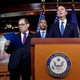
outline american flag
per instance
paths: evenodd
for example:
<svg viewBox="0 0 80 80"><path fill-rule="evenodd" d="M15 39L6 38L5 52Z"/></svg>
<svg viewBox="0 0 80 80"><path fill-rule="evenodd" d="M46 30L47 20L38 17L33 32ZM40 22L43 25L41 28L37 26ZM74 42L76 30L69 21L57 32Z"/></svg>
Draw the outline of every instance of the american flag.
<svg viewBox="0 0 80 80"><path fill-rule="evenodd" d="M59 20L58 16L56 14L55 20L54 18L54 23L58 22Z"/></svg>
<svg viewBox="0 0 80 80"><path fill-rule="evenodd" d="M37 28L36 32L39 32L40 28L40 20L45 19L45 15L44 10L43 8L42 11L41 11L39 19Z"/></svg>

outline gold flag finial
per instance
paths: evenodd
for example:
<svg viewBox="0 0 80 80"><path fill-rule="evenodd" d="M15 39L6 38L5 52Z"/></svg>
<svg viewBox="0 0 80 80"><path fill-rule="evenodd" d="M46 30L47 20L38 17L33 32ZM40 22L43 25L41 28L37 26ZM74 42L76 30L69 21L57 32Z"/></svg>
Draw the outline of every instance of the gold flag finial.
<svg viewBox="0 0 80 80"><path fill-rule="evenodd" d="M75 9L75 5L76 4L72 3L73 8Z"/></svg>
<svg viewBox="0 0 80 80"><path fill-rule="evenodd" d="M59 5L59 0L57 0L57 9Z"/></svg>
<svg viewBox="0 0 80 80"><path fill-rule="evenodd" d="M43 2L42 8L43 8L45 14L45 0L41 1Z"/></svg>
<svg viewBox="0 0 80 80"><path fill-rule="evenodd" d="M43 1L43 8L45 12L45 3Z"/></svg>
<svg viewBox="0 0 80 80"><path fill-rule="evenodd" d="M72 5L75 10L75 7L74 0L72 0Z"/></svg>

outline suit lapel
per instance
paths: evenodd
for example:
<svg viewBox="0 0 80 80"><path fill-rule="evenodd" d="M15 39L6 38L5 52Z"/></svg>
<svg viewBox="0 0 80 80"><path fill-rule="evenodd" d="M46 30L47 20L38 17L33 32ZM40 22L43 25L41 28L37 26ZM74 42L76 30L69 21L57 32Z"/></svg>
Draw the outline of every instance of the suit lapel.
<svg viewBox="0 0 80 80"><path fill-rule="evenodd" d="M55 30L59 30L57 31L60 36L61 36L61 34L59 26L59 22L55 25L57 29Z"/></svg>
<svg viewBox="0 0 80 80"><path fill-rule="evenodd" d="M64 32L63 36L66 35L67 32L70 26L68 25L70 25L69 22L67 22Z"/></svg>
<svg viewBox="0 0 80 80"><path fill-rule="evenodd" d="M30 41L31 38L30 33L29 33L27 37L24 45L29 41Z"/></svg>
<svg viewBox="0 0 80 80"><path fill-rule="evenodd" d="M30 42L31 36L30 34L32 33L29 33L24 44L25 45L29 40ZM18 33L17 35L19 38L21 40L21 33ZM21 42L22 42L23 41L21 41Z"/></svg>
<svg viewBox="0 0 80 80"><path fill-rule="evenodd" d="M40 30L37 35L38 35L39 38L41 38Z"/></svg>
<svg viewBox="0 0 80 80"><path fill-rule="evenodd" d="M40 31L35 34L37 36L35 37L41 38L41 36Z"/></svg>

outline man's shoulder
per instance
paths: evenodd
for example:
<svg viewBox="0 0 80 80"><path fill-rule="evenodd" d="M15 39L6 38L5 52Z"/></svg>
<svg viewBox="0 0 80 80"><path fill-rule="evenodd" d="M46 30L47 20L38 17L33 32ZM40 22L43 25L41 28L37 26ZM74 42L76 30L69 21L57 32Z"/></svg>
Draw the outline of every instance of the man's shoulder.
<svg viewBox="0 0 80 80"><path fill-rule="evenodd" d="M34 32L29 32L29 34L32 38L34 36Z"/></svg>
<svg viewBox="0 0 80 80"><path fill-rule="evenodd" d="M58 26L59 26L59 22L54 22L51 24L51 28Z"/></svg>
<svg viewBox="0 0 80 80"><path fill-rule="evenodd" d="M75 23L71 22L68 21L67 24L68 25L72 27L77 27L77 25Z"/></svg>
<svg viewBox="0 0 80 80"><path fill-rule="evenodd" d="M59 21L55 22L53 22L52 25L60 24L59 23Z"/></svg>

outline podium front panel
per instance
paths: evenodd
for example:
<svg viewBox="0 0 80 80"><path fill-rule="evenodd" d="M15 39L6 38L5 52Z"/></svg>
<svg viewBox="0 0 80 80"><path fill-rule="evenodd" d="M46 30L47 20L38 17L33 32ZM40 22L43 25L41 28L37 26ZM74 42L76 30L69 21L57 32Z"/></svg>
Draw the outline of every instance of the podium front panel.
<svg viewBox="0 0 80 80"><path fill-rule="evenodd" d="M34 72L35 80L79 80L80 78L80 74L79 76L80 70L79 66L80 68L80 45L78 44L36 44L35 47L35 52L34 50L35 54L34 57L35 55L34 62L34 69L35 71ZM56 52L58 53L62 53L68 56L70 60L71 64L70 70L67 76L61 79L59 79L55 78L50 75L49 74L47 71L46 67L46 63L48 59L52 54L57 53Z"/></svg>

